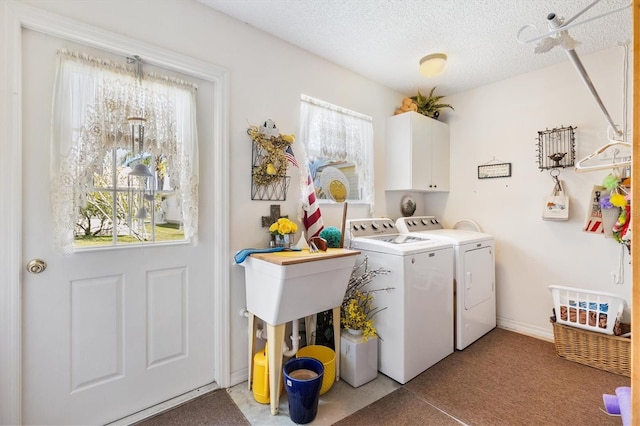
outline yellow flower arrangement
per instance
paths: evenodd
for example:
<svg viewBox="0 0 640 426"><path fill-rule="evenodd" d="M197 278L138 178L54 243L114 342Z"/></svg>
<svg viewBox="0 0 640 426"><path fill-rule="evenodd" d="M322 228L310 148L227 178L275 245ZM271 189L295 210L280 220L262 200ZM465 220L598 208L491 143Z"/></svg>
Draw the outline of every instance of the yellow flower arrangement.
<svg viewBox="0 0 640 426"><path fill-rule="evenodd" d="M375 313L373 305L373 295L369 293L364 294L356 290L348 300L346 306L343 310L343 314L341 318L342 325L346 328L354 330L362 330L363 340L364 341L371 337L377 337L377 331L373 324L372 316L371 312Z"/></svg>
<svg viewBox="0 0 640 426"><path fill-rule="evenodd" d="M365 290L364 287L373 280L376 276L389 273L389 270L382 268L370 270L368 266L368 259L365 255L364 259L360 264L355 266L350 278L341 307L341 323L344 328L355 330L362 330L363 342L372 337L376 337L380 338L373 323L373 317L378 313L386 308L378 308L373 306L374 293L378 291L387 291L393 289L387 288L372 290ZM364 271L359 274L362 269Z"/></svg>
<svg viewBox="0 0 640 426"><path fill-rule="evenodd" d="M269 227L269 232L274 235L280 235L291 234L297 232L298 228L296 223L292 221L287 218L280 218Z"/></svg>

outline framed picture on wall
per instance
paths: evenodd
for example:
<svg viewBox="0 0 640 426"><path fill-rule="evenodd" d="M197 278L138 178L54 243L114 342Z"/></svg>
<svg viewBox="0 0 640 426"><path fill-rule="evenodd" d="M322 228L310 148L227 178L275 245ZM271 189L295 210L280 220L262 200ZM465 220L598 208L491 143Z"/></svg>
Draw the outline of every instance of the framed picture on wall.
<svg viewBox="0 0 640 426"><path fill-rule="evenodd" d="M497 178L507 177L511 177L511 163L499 163L497 164L492 164L482 165L478 166L478 179Z"/></svg>

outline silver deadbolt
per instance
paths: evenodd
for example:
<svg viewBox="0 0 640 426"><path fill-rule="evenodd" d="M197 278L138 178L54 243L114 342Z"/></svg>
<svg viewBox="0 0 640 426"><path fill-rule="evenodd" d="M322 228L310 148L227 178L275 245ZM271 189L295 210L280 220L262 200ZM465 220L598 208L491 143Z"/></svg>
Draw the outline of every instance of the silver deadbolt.
<svg viewBox="0 0 640 426"><path fill-rule="evenodd" d="M46 269L47 265L46 262L40 259L34 259L28 262L26 267L27 271L33 274L38 274L42 272Z"/></svg>

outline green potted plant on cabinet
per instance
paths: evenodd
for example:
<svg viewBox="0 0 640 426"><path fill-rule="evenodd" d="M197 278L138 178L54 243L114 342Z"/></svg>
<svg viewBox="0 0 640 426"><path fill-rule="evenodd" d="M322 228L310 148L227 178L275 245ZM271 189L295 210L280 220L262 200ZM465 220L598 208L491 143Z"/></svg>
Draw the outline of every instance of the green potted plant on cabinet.
<svg viewBox="0 0 640 426"><path fill-rule="evenodd" d="M417 106L417 112L423 115L436 119L438 118L440 114L439 110L443 108L449 108L454 110L453 106L449 104L443 103L439 103L444 96L442 95L435 95L435 91L436 87L434 86L429 93L429 95L427 96L422 95L419 90L416 96L411 97L411 98Z"/></svg>

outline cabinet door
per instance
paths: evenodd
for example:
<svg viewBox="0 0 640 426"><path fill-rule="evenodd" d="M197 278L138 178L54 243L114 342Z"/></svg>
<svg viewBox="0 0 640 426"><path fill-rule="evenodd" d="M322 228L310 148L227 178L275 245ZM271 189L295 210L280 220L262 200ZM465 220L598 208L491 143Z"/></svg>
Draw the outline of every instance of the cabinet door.
<svg viewBox="0 0 640 426"><path fill-rule="evenodd" d="M449 129L447 124L414 112L407 112L387 119L386 126L386 190L407 190L436 192L441 191L445 192L449 190Z"/></svg>
<svg viewBox="0 0 640 426"><path fill-rule="evenodd" d="M386 153L385 157L386 167L386 190L402 190L411 189L412 171L412 148L411 144L412 136L412 122L410 113L406 113L390 117L386 121L386 129L385 133L386 141Z"/></svg>
<svg viewBox="0 0 640 426"><path fill-rule="evenodd" d="M431 132L430 136L431 146L431 158L430 165L431 175L428 189L432 191L449 191L450 181L450 155L449 132L449 128L447 124L432 120L431 125Z"/></svg>
<svg viewBox="0 0 640 426"><path fill-rule="evenodd" d="M409 141L411 148L411 189L426 190L432 184L432 180L430 166L432 160L431 143L431 132L432 126L428 118L418 114L412 115L411 126L411 140Z"/></svg>

